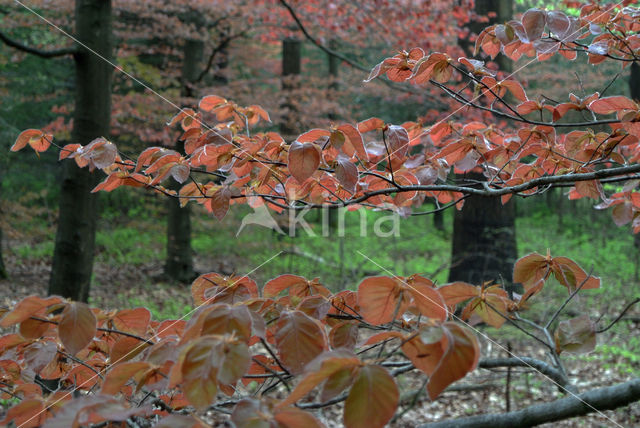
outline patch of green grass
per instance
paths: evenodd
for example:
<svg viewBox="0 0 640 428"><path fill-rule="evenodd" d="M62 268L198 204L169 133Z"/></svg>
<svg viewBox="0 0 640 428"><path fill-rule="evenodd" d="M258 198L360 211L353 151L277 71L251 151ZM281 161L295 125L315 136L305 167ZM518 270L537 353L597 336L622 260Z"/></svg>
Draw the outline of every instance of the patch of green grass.
<svg viewBox="0 0 640 428"><path fill-rule="evenodd" d="M22 260L34 260L51 258L53 256L54 244L54 240L49 240L36 244L27 244L16 246L11 249L14 254L18 256Z"/></svg>
<svg viewBox="0 0 640 428"><path fill-rule="evenodd" d="M178 319L182 317L193 309L191 305L185 304L174 300L168 299L159 304L156 303L147 299L135 297L130 297L126 299L127 301L127 305L122 307L146 307L151 312L153 320Z"/></svg>
<svg viewBox="0 0 640 428"><path fill-rule="evenodd" d="M153 228L148 228L141 224L131 224L131 225L105 230L98 230L96 237L96 247L98 250L97 260L102 261L117 263L139 264L156 260L163 260L165 256L165 248L166 238L164 234Z"/></svg>
<svg viewBox="0 0 640 428"><path fill-rule="evenodd" d="M283 273L292 273L310 278L319 277L324 284L332 289L355 288L363 277L374 275L387 275L391 272L396 275L423 274L441 283L446 282L446 269L450 254L449 236L451 229L450 214L446 215L445 232L436 230L433 226L431 217L415 217L399 219L398 236L380 236L375 230L389 231L392 224L388 213L367 211L346 213L343 237L335 233L322 237L322 222L316 220L318 214L310 213L304 216L312 232L298 229L295 237L281 235L261 226L249 225L236 238L235 234L239 227L242 216L251 210L233 207L229 215L221 223L201 217L195 222L194 229L193 248L197 253L221 257L232 256L238 259L237 274L245 274L257 266L263 265L250 275L261 283ZM270 259L281 251L277 257Z"/></svg>

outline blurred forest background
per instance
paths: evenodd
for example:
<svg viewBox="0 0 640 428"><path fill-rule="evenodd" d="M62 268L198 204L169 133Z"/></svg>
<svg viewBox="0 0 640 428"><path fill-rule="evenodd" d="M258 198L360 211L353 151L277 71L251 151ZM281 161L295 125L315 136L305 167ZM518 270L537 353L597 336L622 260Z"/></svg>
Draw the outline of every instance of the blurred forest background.
<svg viewBox="0 0 640 428"><path fill-rule="evenodd" d="M271 114L271 127L293 137L304 130L345 121L355 122L374 116L398 125L411 120L427 125L444 116L452 103L430 87L421 91L393 88L378 82L362 83L368 73L327 54L305 38L285 8L274 2L237 2L225 7L192 8L185 2L139 2L115 1L114 6L114 58L119 67L137 78L143 85L116 71L113 76L111 138L123 151L134 154L152 145L174 146L177 133L165 125L177 110L161 96L180 106L196 106L200 96L217 94L243 105L259 104ZM303 230L294 237L280 235L266 228L249 224L235 237L243 218L252 209L235 205L221 223L194 204L190 213L192 262L186 274L214 272L243 275L278 251L284 253L250 275L260 284L284 272L320 279L330 289L354 288L365 275L385 274L355 252L363 248L399 276L419 273L442 284L448 281L449 268L459 262L451 253L454 209L435 215L406 217L400 223L399 236L377 237L371 230L376 219L389 214L366 211L367 235L361 236L361 213L346 213L344 237L334 232L322 237L322 217L312 212L305 217L318 236L311 236ZM69 142L74 91L74 65L71 56L47 59L23 53L0 43L0 225L6 278L0 281L2 304L9 306L19 297L47 292L54 247L62 169L56 149L37 155L33 152L8 152L18 134L26 128L45 128L62 144ZM99 194L99 216L90 303L106 307L147 306L158 318L179 317L191 307L186 278L167 273L167 223L170 207L164 197L144 190L127 188ZM615 227L609 212L594 210L592 200L568 200L564 190L555 189L540 197L518 200L514 211L518 258L532 251L570 257L601 278L603 286L573 303L576 314L585 303L601 314L616 314L634 295L640 276L640 252L629 229ZM456 13L468 13L464 8L452 11L449 1L433 1L428 22L390 15L393 11L366 10L366 2L334 17L330 7L318 11L300 1L291 2L310 33L321 43L369 69L390 54L416 46L462 56L457 40L462 30L443 31L457 25ZM588 65L584 56L571 63L558 55L545 62L529 64L528 57L511 66L528 90L554 100L567 100L570 92L582 97L610 86L610 94L628 94L629 69L621 70L617 64ZM630 313L628 322L615 325L607 342L599 344L595 356L575 357L591 361L600 358L598 370L624 376L630 372L640 373L640 336L631 334L639 319ZM65 36L8 0L0 4L0 28L13 38L38 47L70 45ZM62 28L72 33L72 9L45 6L38 10ZM516 14L534 6L559 7L561 2L515 1ZM567 293L559 286L555 298L562 301ZM294 54L283 61L283 45ZM276 218L283 228L288 228L286 216ZM539 311L552 310L555 305L541 305ZM427 202L424 212L434 208Z"/></svg>

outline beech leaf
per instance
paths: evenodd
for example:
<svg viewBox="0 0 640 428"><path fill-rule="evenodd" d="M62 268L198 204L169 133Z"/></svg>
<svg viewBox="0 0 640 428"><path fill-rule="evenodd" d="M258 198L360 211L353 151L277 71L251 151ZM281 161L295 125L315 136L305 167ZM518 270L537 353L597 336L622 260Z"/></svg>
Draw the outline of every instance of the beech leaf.
<svg viewBox="0 0 640 428"><path fill-rule="evenodd" d="M87 304L79 302L72 302L65 306L60 318L58 325L58 335L65 348L71 355L75 355L89 344L94 337L96 332L97 322L96 317Z"/></svg>

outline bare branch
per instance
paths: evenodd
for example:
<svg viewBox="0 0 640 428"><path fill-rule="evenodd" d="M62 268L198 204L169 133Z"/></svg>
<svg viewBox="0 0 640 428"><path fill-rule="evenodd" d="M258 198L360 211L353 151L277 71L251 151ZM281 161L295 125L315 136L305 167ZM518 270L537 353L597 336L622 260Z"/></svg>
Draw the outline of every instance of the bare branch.
<svg viewBox="0 0 640 428"><path fill-rule="evenodd" d="M615 409L632 403L640 399L640 377L630 381L612 386L595 389L575 396L559 399L548 403L533 405L518 411L499 414L491 414L468 417L421 425L420 428L472 428L531 427L537 425L585 415L594 412Z"/></svg>
<svg viewBox="0 0 640 428"><path fill-rule="evenodd" d="M63 48L51 51L47 51L31 47L12 39L2 32L0 32L0 38L6 45L24 52L44 58L50 58L68 55L72 55L77 53L80 51L75 47Z"/></svg>
<svg viewBox="0 0 640 428"><path fill-rule="evenodd" d="M341 53L331 49L319 42L316 38L312 36L301 21L292 7L284 0L280 0L281 5L286 8L292 18L307 40L308 40L327 54L337 58L356 69L368 73L372 70L371 69L356 62ZM381 76L377 80L378 80L391 88L405 92L427 97L434 101L439 105L444 106L441 102L425 93L406 86L395 83Z"/></svg>
<svg viewBox="0 0 640 428"><path fill-rule="evenodd" d="M620 321L627 311L633 306L637 303L640 302L640 296L632 301L631 301L611 323L605 327L596 331L596 333L602 333L608 330L612 327L619 321Z"/></svg>
<svg viewBox="0 0 640 428"><path fill-rule="evenodd" d="M560 385L564 387L568 385L568 381L564 375L557 369L545 362L534 358L526 357L520 357L516 358L503 358L481 359L478 364L479 368L489 369L501 367L518 367L533 368L548 377L552 379Z"/></svg>

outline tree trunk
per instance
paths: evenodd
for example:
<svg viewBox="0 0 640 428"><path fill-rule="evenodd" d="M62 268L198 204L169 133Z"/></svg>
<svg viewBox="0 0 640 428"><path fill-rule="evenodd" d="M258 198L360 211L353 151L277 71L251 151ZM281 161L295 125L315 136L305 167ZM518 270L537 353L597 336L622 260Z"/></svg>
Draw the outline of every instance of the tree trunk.
<svg viewBox="0 0 640 428"><path fill-rule="evenodd" d="M449 274L449 281L464 281L477 285L485 281L496 281L500 283L510 284L512 279L512 270L517 254L515 231L515 204L511 201L502 207L500 198L475 196L471 196L465 200L463 209L454 213L452 253L452 264ZM467 174L467 178L476 179L483 179L482 174Z"/></svg>
<svg viewBox="0 0 640 428"><path fill-rule="evenodd" d="M195 276L193 264L193 252L191 246L191 236L190 205L180 207L179 200L172 198L168 198L167 203L168 212L167 227L167 257L164 269L165 275L173 280L185 283L191 282ZM197 40L186 40L184 48L184 59L182 72L183 86L182 95L188 97L195 96L190 84L196 80L199 74L199 68L203 58L204 42ZM183 185L170 178L169 189L178 191ZM184 143L180 141L176 143L176 151L184 154Z"/></svg>
<svg viewBox="0 0 640 428"><path fill-rule="evenodd" d="M73 160L64 160L63 165L63 177L61 187L58 223L49 288L49 294L55 294L81 301L88 301L94 254L97 217L97 195L90 193L100 178L100 173L78 168ZM72 133L72 142L84 145L101 136L108 137L110 124L110 105L112 66L100 57L96 53L107 59L111 59L112 49L112 32L111 27L112 9L110 0L77 0L75 10L75 37L95 52L79 47L81 51L75 55L76 80L74 121Z"/></svg>
<svg viewBox="0 0 640 428"><path fill-rule="evenodd" d="M630 69L629 82L630 95L632 99L636 101L640 101L640 64L635 60L631 65ZM634 235L634 245L639 252L640 250L640 233Z"/></svg>
<svg viewBox="0 0 640 428"><path fill-rule="evenodd" d="M8 276L4 263L2 255L3 253L3 249L2 245L3 239L2 222L1 220L4 214L3 209L2 211L2 207L0 204L0 279L6 279ZM1 177L1 173L0 175L0 192L1 190L2 186ZM0 200L1 202L1 198L0 196Z"/></svg>
<svg viewBox="0 0 640 428"><path fill-rule="evenodd" d="M328 93L327 99L331 102L337 102L339 90L339 84L338 80L340 59L333 55L328 55L328 76L329 78ZM338 225L338 219L339 211L336 209L329 209L326 214L328 218L327 225L328 229L327 232L330 236L335 234L335 230ZM338 114L334 111L329 111L328 118L333 121L339 119ZM338 49L337 41L335 39L331 39L329 44L330 49L334 50ZM342 235L339 239L343 239Z"/></svg>
<svg viewBox="0 0 640 428"><path fill-rule="evenodd" d="M301 72L301 40L294 38L287 38L283 40L282 63L282 86L284 97L284 103L282 106L284 112L280 126L280 132L286 136L290 136L300 132L300 126L298 105L294 100L293 92L299 88L299 76Z"/></svg>
<svg viewBox="0 0 640 428"><path fill-rule="evenodd" d="M214 71L212 79L213 86L226 86L229 82L228 76L229 54L229 42L222 44L218 53L216 54ZM218 33L221 40L228 37L231 31L230 25L225 23Z"/></svg>
<svg viewBox="0 0 640 428"><path fill-rule="evenodd" d="M461 211L455 211L454 218L452 254L452 266L449 273L449 281L465 281L478 285L485 281L496 281L511 289L513 264L517 256L515 225L515 198L503 207L499 198L472 196L467 198ZM477 34L486 26L497 21L501 22L511 18L513 9L513 0L476 0L475 12L485 17L489 12L495 12L497 16L489 23L470 23L470 30ZM500 55L497 60L502 71L511 71L511 64L507 57ZM483 180L484 176L478 173L465 174L469 179ZM469 42L460 41L461 46L469 52Z"/></svg>

